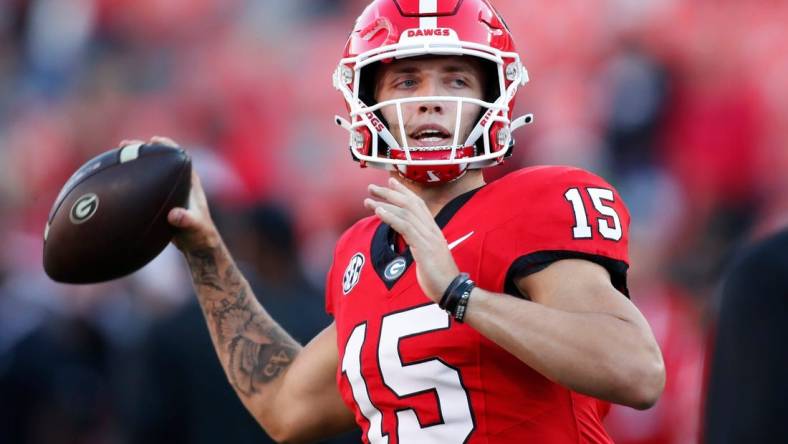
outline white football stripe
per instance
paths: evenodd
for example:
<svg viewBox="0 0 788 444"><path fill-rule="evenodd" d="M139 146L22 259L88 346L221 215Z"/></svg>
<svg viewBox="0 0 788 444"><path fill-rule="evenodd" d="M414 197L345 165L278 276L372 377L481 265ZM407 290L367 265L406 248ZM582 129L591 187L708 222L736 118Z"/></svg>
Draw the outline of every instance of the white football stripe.
<svg viewBox="0 0 788 444"><path fill-rule="evenodd" d="M133 160L137 159L139 156L139 149L144 144L140 143L133 144L127 145L121 148L120 155L120 163L124 163Z"/></svg>
<svg viewBox="0 0 788 444"><path fill-rule="evenodd" d="M419 14L432 13L437 13L437 0L420 0L419 5ZM419 27L423 29L426 28L437 28L437 17L420 17L420 22Z"/></svg>

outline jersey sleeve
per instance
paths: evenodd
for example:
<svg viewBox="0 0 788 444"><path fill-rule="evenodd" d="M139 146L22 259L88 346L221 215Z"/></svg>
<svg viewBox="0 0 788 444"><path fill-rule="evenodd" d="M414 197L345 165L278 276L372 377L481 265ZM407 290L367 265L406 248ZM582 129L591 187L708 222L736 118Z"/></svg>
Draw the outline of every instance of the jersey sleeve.
<svg viewBox="0 0 788 444"><path fill-rule="evenodd" d="M613 285L627 296L626 275L628 267L628 236L630 217L627 209L615 188L599 177L581 169L561 167L547 167L525 183L520 184L522 189L518 190L513 218L507 225L506 231L511 235L506 261L508 265L505 281L506 293L520 295L513 283L518 279L543 269L553 262L562 259L577 258L592 261L605 267L610 274Z"/></svg>
<svg viewBox="0 0 788 444"><path fill-rule="evenodd" d="M325 308L328 314L335 318L335 312L339 307L340 302L336 299L341 296L342 283L344 273L342 261L349 260L348 251L356 251L352 248L355 246L354 239L358 240L360 231L361 232L370 225L370 221L374 220L371 216L358 222L344 232L337 240L334 250L330 268L327 274L325 284Z"/></svg>
<svg viewBox="0 0 788 444"><path fill-rule="evenodd" d="M341 285L341 276L337 276L338 271L337 267L338 267L337 263L354 227L351 227L342 234L337 240L333 253L333 255L330 267L326 277L325 288L325 306L327 313L334 317L335 317L335 310L338 308L336 299L338 286Z"/></svg>

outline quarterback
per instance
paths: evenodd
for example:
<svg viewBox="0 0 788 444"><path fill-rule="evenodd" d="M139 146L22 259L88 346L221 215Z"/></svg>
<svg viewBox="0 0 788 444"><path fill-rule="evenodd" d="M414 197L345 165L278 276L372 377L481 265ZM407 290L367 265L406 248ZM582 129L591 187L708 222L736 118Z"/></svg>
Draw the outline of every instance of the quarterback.
<svg viewBox="0 0 788 444"><path fill-rule="evenodd" d="M529 80L506 25L487 0L374 0L358 18L332 80L347 104L348 116L335 119L349 134L349 153L362 166L385 168L391 174L386 186L370 185L364 204L372 214L351 227L338 241L326 283L326 306L335 321L307 345L299 345L266 313L237 269L212 221L198 177L194 176L189 209L175 208L167 216L179 232L173 241L186 257L217 353L230 382L245 406L274 439L284 442L310 442L359 426L368 443L608 443L602 420L612 402L643 409L656 403L666 378L661 353L646 321L629 299L626 284L629 215L616 189L597 176L576 168L548 166L525 168L485 185L481 169L501 163L513 148L512 131L530 122L531 115L512 119L516 91Z"/></svg>

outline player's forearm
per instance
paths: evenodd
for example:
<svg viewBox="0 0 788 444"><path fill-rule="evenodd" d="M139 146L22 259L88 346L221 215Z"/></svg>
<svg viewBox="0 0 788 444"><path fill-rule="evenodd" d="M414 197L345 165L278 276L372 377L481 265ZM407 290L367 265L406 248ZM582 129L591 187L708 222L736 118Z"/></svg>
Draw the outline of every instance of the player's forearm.
<svg viewBox="0 0 788 444"><path fill-rule="evenodd" d="M247 282L238 270L225 246L219 240L214 248L206 248L186 253L198 299L203 311L214 346L229 381L245 405L267 430L275 426L275 405L276 393L281 385L282 377L303 348L283 330L266 312L254 296Z"/></svg>
<svg viewBox="0 0 788 444"><path fill-rule="evenodd" d="M548 378L578 392L637 408L647 408L656 401L664 384L664 368L661 355L652 338L637 324L608 314L567 312L506 295L492 293L478 288L473 290L466 313L465 322Z"/></svg>

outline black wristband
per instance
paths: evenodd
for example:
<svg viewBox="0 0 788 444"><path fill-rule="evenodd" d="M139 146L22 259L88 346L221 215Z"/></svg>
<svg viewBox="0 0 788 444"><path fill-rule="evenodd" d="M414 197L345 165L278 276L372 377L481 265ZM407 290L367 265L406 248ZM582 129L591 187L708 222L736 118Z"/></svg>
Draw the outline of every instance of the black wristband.
<svg viewBox="0 0 788 444"><path fill-rule="evenodd" d="M444 292L438 304L440 308L445 309L443 310L451 311L449 307L450 302L453 303L450 305L456 306L455 301L450 301L451 297L456 291L458 287L468 280L470 279L469 273L461 273L453 279ZM460 295L454 295L458 297Z"/></svg>
<svg viewBox="0 0 788 444"><path fill-rule="evenodd" d="M467 305L471 292L475 286L474 280L473 282L467 273L461 273L449 285L443 295L439 303L440 307L448 312L459 322L463 322Z"/></svg>
<svg viewBox="0 0 788 444"><path fill-rule="evenodd" d="M457 290L461 293L457 304L455 309L451 312L453 315L456 321L462 323L464 319L466 311L468 301L470 297L472 291L475 287L475 283L471 280L469 280Z"/></svg>

